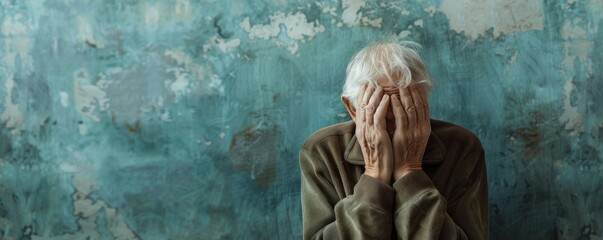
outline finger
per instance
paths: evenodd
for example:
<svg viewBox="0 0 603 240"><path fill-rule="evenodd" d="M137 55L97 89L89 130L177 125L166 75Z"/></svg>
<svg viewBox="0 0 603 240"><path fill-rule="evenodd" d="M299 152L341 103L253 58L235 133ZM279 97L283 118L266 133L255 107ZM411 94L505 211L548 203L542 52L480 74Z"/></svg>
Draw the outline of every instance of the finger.
<svg viewBox="0 0 603 240"><path fill-rule="evenodd" d="M383 95L374 115L374 119L375 125L379 128L384 129L386 128L386 124L385 117L387 114L387 112L389 105L390 100L389 95L385 94L387 95Z"/></svg>
<svg viewBox="0 0 603 240"><path fill-rule="evenodd" d="M364 92L363 97L360 103L360 107L362 110L362 118L364 119L364 123L367 123L369 118L367 118L367 114L366 112L369 100L374 90L372 84L367 82L366 85L365 91Z"/></svg>
<svg viewBox="0 0 603 240"><path fill-rule="evenodd" d="M396 129L396 131L403 131L406 129L407 123L407 119L401 103L399 98L397 95L393 94L391 99L390 104L392 108L395 119Z"/></svg>
<svg viewBox="0 0 603 240"><path fill-rule="evenodd" d="M407 125L405 129L407 129L411 130L416 128L417 120L416 109L413 102L411 94L408 87L407 88L401 89L400 90L400 95L402 106L407 118Z"/></svg>
<svg viewBox="0 0 603 240"><path fill-rule="evenodd" d="M371 83L366 83L367 85L366 90L365 88L364 94L362 100L360 104L360 108L362 109L363 119L363 123L372 122L372 114L371 112L371 117L367 117L368 114L366 112L369 100L373 93L374 89L374 88Z"/></svg>
<svg viewBox="0 0 603 240"><path fill-rule="evenodd" d="M362 103L363 101L363 97L367 88L367 84L366 83L361 85L360 91L356 101L356 108L357 124L361 124L365 122L365 118L364 107Z"/></svg>
<svg viewBox="0 0 603 240"><path fill-rule="evenodd" d="M369 100L373 93L375 89L374 88L371 83L366 83L367 85L365 90L364 93L362 100L360 103L360 107L364 108L365 107L368 105Z"/></svg>
<svg viewBox="0 0 603 240"><path fill-rule="evenodd" d="M427 99L427 90L423 85L419 87L421 94L420 94L422 102L423 102L424 110L425 117L426 121L429 121L429 105Z"/></svg>
<svg viewBox="0 0 603 240"><path fill-rule="evenodd" d="M423 102L421 96L422 95L419 84L415 84L410 87L409 86L409 91L412 97L413 103L415 107L418 125L423 124L425 124L425 111Z"/></svg>
<svg viewBox="0 0 603 240"><path fill-rule="evenodd" d="M356 106L354 107L358 108L361 104L363 99L364 93L367 87L367 84L365 83L363 84L362 84L360 88L359 93L356 100Z"/></svg>
<svg viewBox="0 0 603 240"><path fill-rule="evenodd" d="M382 97L383 93L382 89L379 85L376 90L372 94L371 98L366 106L366 114L365 118L370 127L374 124L373 119L374 121L373 117L375 113L375 111Z"/></svg>

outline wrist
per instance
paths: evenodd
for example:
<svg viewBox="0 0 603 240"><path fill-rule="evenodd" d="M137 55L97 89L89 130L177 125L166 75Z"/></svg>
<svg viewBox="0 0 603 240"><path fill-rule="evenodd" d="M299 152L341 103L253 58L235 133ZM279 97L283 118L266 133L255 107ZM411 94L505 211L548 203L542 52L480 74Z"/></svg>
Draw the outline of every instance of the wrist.
<svg viewBox="0 0 603 240"><path fill-rule="evenodd" d="M420 167L415 167L413 168L409 167L405 167L407 168L402 168L394 172L394 181L397 181L408 174L414 172L418 172L422 171L422 168Z"/></svg>
<svg viewBox="0 0 603 240"><path fill-rule="evenodd" d="M386 173L380 173L373 171L369 171L365 170L364 174L370 177L374 178L383 182L387 184L389 184L391 177L391 172L389 175Z"/></svg>

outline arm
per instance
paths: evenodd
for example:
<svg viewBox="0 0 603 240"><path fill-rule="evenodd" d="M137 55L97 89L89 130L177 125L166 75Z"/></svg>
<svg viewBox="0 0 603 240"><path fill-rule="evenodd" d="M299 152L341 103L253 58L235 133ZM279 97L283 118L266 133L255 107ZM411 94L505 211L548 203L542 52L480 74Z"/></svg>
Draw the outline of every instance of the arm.
<svg viewBox="0 0 603 240"><path fill-rule="evenodd" d="M330 154L320 154L316 146L301 150L300 161L302 175L302 204L304 235L304 239L390 239L393 225L392 218L394 195L393 188L388 184L391 178L393 165L393 151L389 137L386 131L385 118L389 104L389 96L384 96L382 88L364 84L357 99L360 104L358 112L350 111L356 123L355 134L362 150L365 163L365 171L354 187L353 194L346 196L335 187L334 181L340 182L341 178L333 166L328 165Z"/></svg>
<svg viewBox="0 0 603 240"><path fill-rule="evenodd" d="M354 188L354 193L342 199L338 195L323 157L318 154L313 154L308 150L303 149L300 153L302 210L304 239L391 239L394 195L394 191L392 187L376 179L363 174Z"/></svg>
<svg viewBox="0 0 603 240"><path fill-rule="evenodd" d="M425 90L417 85L413 85L400 90L400 98L393 96L391 103L396 120L396 129L393 140L395 156L394 182L393 186L396 192L395 209L395 226L400 239L488 239L487 181L483 148L477 139L468 139L467 144L462 144L464 149L456 149L447 153L447 157L463 165L450 171L454 171L454 176L448 184L454 184L454 189L448 201L441 195L429 178L422 170L422 159L431 129L429 122L429 112Z"/></svg>
<svg viewBox="0 0 603 240"><path fill-rule="evenodd" d="M468 174L461 182L454 193L447 202L435 187L428 176L422 171L413 172L404 176L393 184L396 193L395 208L395 225L400 239L488 239L488 213L487 182L484 153L480 145L464 156L463 162L468 162Z"/></svg>

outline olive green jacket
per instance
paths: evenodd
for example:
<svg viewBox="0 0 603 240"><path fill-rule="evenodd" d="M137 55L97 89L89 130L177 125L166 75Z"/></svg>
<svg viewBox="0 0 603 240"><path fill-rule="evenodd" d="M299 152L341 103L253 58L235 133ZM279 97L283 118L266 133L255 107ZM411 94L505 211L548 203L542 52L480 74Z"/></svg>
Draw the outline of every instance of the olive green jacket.
<svg viewBox="0 0 603 240"><path fill-rule="evenodd" d="M488 201L487 176L483 148L478 138L467 130L447 122L431 120L432 130L423 159L423 171L408 174L390 185L363 174L364 170L364 163L361 150L354 134L355 126L353 121L336 124L319 130L307 139L300 152L302 213L304 239L479 239L488 239Z"/></svg>

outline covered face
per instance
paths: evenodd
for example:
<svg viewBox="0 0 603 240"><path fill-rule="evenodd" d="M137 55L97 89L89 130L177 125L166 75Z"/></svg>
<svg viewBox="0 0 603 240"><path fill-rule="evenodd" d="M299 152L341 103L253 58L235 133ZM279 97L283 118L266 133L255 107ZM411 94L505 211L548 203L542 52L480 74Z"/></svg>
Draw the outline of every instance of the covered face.
<svg viewBox="0 0 603 240"><path fill-rule="evenodd" d="M388 41L390 42L375 43L368 46L359 51L350 61L346 70L346 79L343 88L342 97L348 100L354 108L356 105L356 101L361 85L368 82L375 86L395 86L398 88L405 88L412 84L421 84L425 90L429 90L432 84L426 67L419 55L417 51L421 46L417 43L405 41L407 42Z"/></svg>
<svg viewBox="0 0 603 240"><path fill-rule="evenodd" d="M406 97L406 99L412 98L410 93L413 92L412 94L425 94L421 85L422 84L412 84L414 85L402 88L398 87L395 83L393 84L385 78L378 78L376 86L370 83L372 89L381 88L380 94L381 96L386 95L390 96L390 101L400 101ZM387 107L387 112L385 117L386 125L386 130L391 139L396 129L396 121L392 102ZM356 112L357 108L353 106L348 100L342 97L342 100L354 121L356 121ZM372 92L372 95L379 94L377 90L368 90L362 95L371 94L368 92ZM391 97L395 95L395 98Z"/></svg>
<svg viewBox="0 0 603 240"><path fill-rule="evenodd" d="M413 42L391 42L378 43L367 46L356 54L349 63L346 72L346 81L343 89L342 100L354 121L357 104L356 100L362 84L368 83L375 87L380 86L383 88L384 94L391 95L395 94L400 96L400 89L404 89L413 84L421 84L425 94L429 90L432 84L425 65L417 52L419 45ZM392 135L395 129L395 119L393 114L393 110L390 105L386 118L388 134Z"/></svg>
<svg viewBox="0 0 603 240"><path fill-rule="evenodd" d="M383 90L384 94L389 95L392 100L391 95L397 95L399 100L400 98L400 92L398 86L392 84L388 81L381 79L377 80L377 84L383 88ZM386 127L388 133L391 138L396 128L395 119L393 111L391 104L388 108L386 118Z"/></svg>

